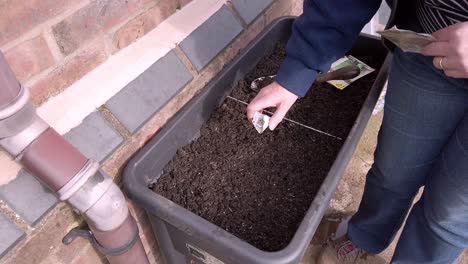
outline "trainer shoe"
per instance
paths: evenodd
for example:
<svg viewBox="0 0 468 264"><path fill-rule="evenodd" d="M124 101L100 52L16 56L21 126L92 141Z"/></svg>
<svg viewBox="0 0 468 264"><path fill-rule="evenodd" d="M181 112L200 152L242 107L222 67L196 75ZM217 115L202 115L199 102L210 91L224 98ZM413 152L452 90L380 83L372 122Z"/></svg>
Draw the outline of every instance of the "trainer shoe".
<svg viewBox="0 0 468 264"><path fill-rule="evenodd" d="M329 239L326 245L319 254L317 258L317 264L353 264L357 263L359 259L366 257L368 255L364 251L353 244L351 240L348 239L346 235L342 237L335 240Z"/></svg>

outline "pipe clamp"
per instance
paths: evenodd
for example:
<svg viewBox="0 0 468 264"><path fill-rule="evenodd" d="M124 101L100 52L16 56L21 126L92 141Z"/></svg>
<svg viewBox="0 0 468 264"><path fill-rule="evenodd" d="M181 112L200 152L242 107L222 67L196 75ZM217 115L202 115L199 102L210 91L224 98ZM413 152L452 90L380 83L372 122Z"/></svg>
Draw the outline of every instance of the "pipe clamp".
<svg viewBox="0 0 468 264"><path fill-rule="evenodd" d="M87 228L81 229L77 228L73 228L70 232L66 234L62 240L62 243L66 245L70 245L76 238L81 237L89 241L93 246L95 248L103 254L107 256L118 256L122 255L127 252L135 245L139 238L139 230L138 226L134 221L135 232L131 240L126 244L120 247L116 248L107 248L101 245L96 239L92 231Z"/></svg>

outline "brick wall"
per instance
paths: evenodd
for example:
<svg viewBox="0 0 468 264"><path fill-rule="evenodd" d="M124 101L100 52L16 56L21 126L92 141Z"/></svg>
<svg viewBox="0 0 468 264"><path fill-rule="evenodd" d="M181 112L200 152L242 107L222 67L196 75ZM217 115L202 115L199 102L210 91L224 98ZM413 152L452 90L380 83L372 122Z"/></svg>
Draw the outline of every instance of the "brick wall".
<svg viewBox="0 0 468 264"><path fill-rule="evenodd" d="M59 93L98 65L106 61L108 57L117 52L145 34L189 1L185 0L53 0L29 0L21 1L5 0L0 5L0 50L4 52L8 61L19 79L30 87L33 95L33 100L37 106L42 103L51 96Z"/></svg>
<svg viewBox="0 0 468 264"><path fill-rule="evenodd" d="M302 1L286 0L260 0L256 1L238 0L225 1L210 0L214 3L222 2L222 6L204 22L134 80L120 90L104 104L99 106L76 126L63 136L89 157L102 163L102 169L120 181L122 168L128 159L156 133L165 123L174 114L198 92L230 61L273 20L280 16L297 14L301 13ZM135 42L146 41L141 38L180 9L188 10L202 0L195 0L187 6L190 0L29 0L21 1L5 0L0 5L0 47L20 81L31 89L33 102L36 106L45 105L52 96L60 97L76 81L89 76L90 72L99 65L108 65L119 52ZM11 181L0 181L0 263L5 264L107 263L86 241L79 239L69 246L63 246L60 241L70 229L83 223L81 217L75 214L67 204L57 202L56 198L26 171L18 168L19 172ZM162 263L160 254L150 226L143 210L129 203L140 227L143 243L152 263ZM1 171L14 171L17 165L0 155ZM152 85L159 80L157 89ZM120 65L110 65L118 69Z"/></svg>

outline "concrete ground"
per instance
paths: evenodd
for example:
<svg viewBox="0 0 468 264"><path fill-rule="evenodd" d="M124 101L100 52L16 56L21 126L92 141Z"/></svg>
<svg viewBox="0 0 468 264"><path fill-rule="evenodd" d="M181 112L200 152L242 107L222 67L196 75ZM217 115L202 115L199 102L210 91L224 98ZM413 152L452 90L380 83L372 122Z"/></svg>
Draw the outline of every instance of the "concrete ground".
<svg viewBox="0 0 468 264"><path fill-rule="evenodd" d="M330 203L329 210L322 221L301 263L302 264L314 264L317 256L323 244L330 235L335 232L340 222L342 216L350 215L358 209L359 203L362 196L366 174L373 162L373 154L376 144L378 131L384 114L381 112L372 116L368 125L352 159L349 164L345 173ZM362 263L376 264L381 263L389 263L393 254L399 235L387 249L377 256L360 261ZM465 250L464 254L458 259L457 264L461 264L468 263L468 250Z"/></svg>

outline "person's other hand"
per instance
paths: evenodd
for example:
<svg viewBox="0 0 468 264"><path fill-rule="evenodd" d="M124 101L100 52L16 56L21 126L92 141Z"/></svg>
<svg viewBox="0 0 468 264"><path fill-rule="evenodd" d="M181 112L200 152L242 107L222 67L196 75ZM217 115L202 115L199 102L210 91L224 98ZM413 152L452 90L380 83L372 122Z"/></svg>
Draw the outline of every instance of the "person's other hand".
<svg viewBox="0 0 468 264"><path fill-rule="evenodd" d="M269 124L270 131L271 130L275 129L278 124L282 121L288 111L295 102L297 100L298 96L289 91L276 82L275 82L263 88L250 103L247 108L247 115L249 120L252 121L254 116L255 111L262 112L266 108L272 107L276 107L274 114L271 118Z"/></svg>
<svg viewBox="0 0 468 264"><path fill-rule="evenodd" d="M428 45L422 49L422 54L428 56L434 56L433 63L435 67L443 71L447 76L455 78L468 78L468 22L461 22L435 32L432 34L436 39L436 41Z"/></svg>

